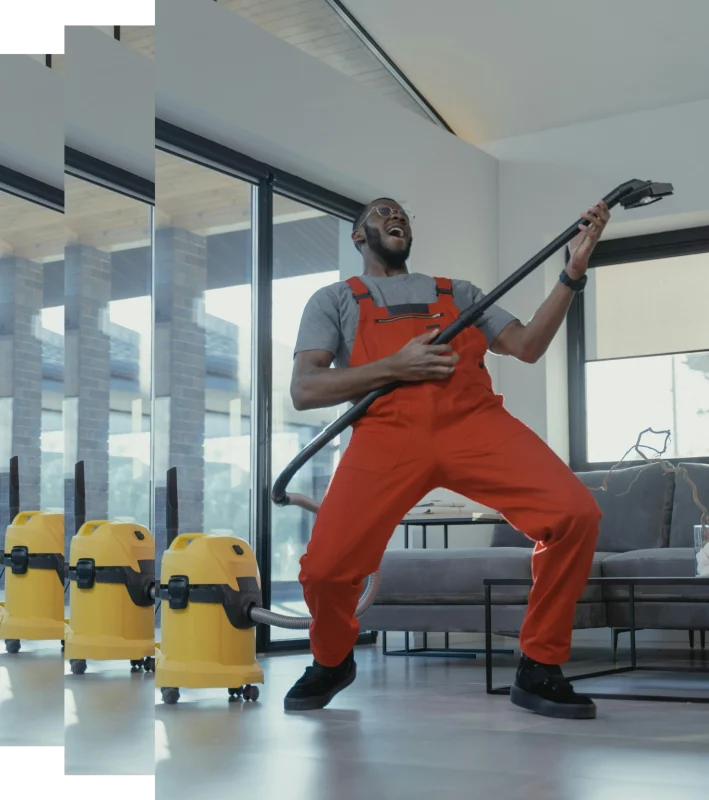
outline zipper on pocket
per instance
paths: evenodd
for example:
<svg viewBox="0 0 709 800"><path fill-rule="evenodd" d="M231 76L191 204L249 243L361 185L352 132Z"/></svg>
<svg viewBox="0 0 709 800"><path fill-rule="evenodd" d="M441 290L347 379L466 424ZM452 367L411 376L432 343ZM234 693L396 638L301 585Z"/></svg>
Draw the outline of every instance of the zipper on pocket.
<svg viewBox="0 0 709 800"><path fill-rule="evenodd" d="M401 315L389 318L380 318L375 320L376 323L389 323L409 319L436 319L442 317L444 313L440 312L435 314L415 314L417 313Z"/></svg>

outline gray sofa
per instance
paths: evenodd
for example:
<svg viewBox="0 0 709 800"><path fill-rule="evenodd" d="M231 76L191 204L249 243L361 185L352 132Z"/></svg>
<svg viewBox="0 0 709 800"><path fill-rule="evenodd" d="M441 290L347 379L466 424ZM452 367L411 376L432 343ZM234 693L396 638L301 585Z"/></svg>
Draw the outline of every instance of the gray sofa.
<svg viewBox="0 0 709 800"><path fill-rule="evenodd" d="M383 560L380 590L373 607L361 618L362 630L432 632L485 632L483 578L531 578L531 540L507 524L495 525L491 546L462 549L430 549L388 550ZM696 568L692 527L700 522L700 511L693 501L690 485L679 475L665 472L659 462L649 466L625 467L611 474L607 491L593 491L603 515L591 577L693 577ZM709 630L709 587L679 587L656 585L636 588L636 628L693 631ZM575 629L604 628L622 630L630 624L626 587L589 585L577 605ZM524 618L529 588L525 586L505 586L493 588L492 633L517 637ZM709 508L709 464L682 464L697 487L701 501ZM589 488L601 487L607 471L576 473ZM680 602L691 595L705 602Z"/></svg>

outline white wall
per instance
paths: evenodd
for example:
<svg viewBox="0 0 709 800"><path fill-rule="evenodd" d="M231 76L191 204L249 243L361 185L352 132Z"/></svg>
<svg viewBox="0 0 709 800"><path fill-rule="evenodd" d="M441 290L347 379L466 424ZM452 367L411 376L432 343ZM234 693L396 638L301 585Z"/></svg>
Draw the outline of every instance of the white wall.
<svg viewBox="0 0 709 800"><path fill-rule="evenodd" d="M484 149L499 159L499 280L504 278L576 219L582 211L625 180L636 178L673 182L676 195L644 210L625 211L616 208L606 238L709 224L709 162L706 157L706 139L709 128L709 100L647 112L631 114L487 144ZM568 456L568 418L566 368L566 331L562 330L545 358L535 366L524 365L509 359L500 360L499 384L509 408L548 441L562 457ZM525 321L530 318L552 288L564 264L561 253L512 290L503 303Z"/></svg>
<svg viewBox="0 0 709 800"><path fill-rule="evenodd" d="M154 182L155 62L99 31L89 27L66 27L66 141L67 145Z"/></svg>
<svg viewBox="0 0 709 800"><path fill-rule="evenodd" d="M199 0L157 0L157 91L156 100L158 116L364 203L381 194L391 195L408 205L416 217L412 270L466 277L489 289L497 276L497 160L387 100L216 3Z"/></svg>
<svg viewBox="0 0 709 800"><path fill-rule="evenodd" d="M0 127L0 164L58 188L64 189L64 107L63 88L61 79L43 64L25 55L0 55L0 107L2 111L2 123Z"/></svg>

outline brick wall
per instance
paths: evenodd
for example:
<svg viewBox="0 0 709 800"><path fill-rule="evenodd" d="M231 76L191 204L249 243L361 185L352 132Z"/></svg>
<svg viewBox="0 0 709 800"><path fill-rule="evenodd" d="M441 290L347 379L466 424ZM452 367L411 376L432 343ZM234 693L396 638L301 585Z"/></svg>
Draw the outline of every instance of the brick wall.
<svg viewBox="0 0 709 800"><path fill-rule="evenodd" d="M37 509L40 502L42 345L39 336L40 317L43 297L43 280L42 265L22 258L11 257L0 259L0 401L4 407L1 451L3 462L0 466L0 550L4 544L5 530L10 521L8 504L9 484L9 457L18 455L20 475L21 503L23 509Z"/></svg>
<svg viewBox="0 0 709 800"><path fill-rule="evenodd" d="M82 459L85 463L86 509L87 519L105 519L108 514L108 445L109 423L110 345L108 310L111 286L111 255L83 244L75 244L65 248L65 402L68 412L65 416L65 431L67 443L65 497L65 531L68 556L70 539L75 533L73 465Z"/></svg>
<svg viewBox="0 0 709 800"><path fill-rule="evenodd" d="M156 558L158 569L166 544L165 511L165 473L168 467L177 467L179 491L180 532L200 532L203 526L204 499L205 378L206 374L204 314L203 305L207 281L207 255L205 238L173 228L156 231L155 274L155 387L156 407L154 424L156 481L155 498L155 514Z"/></svg>

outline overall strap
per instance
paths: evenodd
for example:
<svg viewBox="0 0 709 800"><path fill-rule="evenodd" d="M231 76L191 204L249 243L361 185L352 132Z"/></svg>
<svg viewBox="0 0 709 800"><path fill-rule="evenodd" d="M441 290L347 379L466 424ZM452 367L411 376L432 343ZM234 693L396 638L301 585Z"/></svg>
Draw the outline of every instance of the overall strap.
<svg viewBox="0 0 709 800"><path fill-rule="evenodd" d="M453 294L453 288L452 280L448 278L435 277L436 289L436 293L438 308L447 312L454 319L458 317L459 311L454 301Z"/></svg>
<svg viewBox="0 0 709 800"><path fill-rule="evenodd" d="M452 280L449 278L435 277L437 296L443 295L449 295L452 297L453 293L452 286Z"/></svg>
<svg viewBox="0 0 709 800"><path fill-rule="evenodd" d="M373 299L371 293L364 282L360 278L355 276L348 279L346 281L353 293L355 299L359 305L368 300L367 305L372 306L374 305Z"/></svg>

